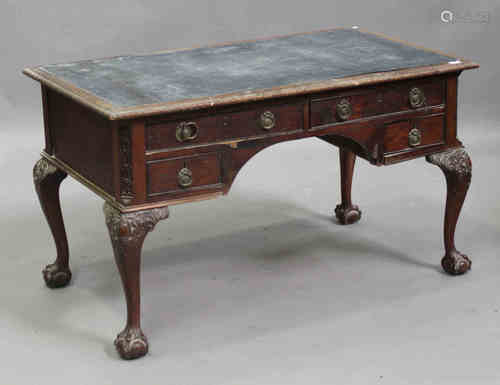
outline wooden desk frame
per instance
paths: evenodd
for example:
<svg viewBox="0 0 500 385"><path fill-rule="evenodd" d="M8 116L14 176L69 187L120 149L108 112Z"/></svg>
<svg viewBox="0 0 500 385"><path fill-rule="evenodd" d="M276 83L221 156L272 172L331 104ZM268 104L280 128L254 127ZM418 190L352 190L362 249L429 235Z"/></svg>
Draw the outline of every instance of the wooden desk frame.
<svg viewBox="0 0 500 385"><path fill-rule="evenodd" d="M444 227L445 255L442 260L444 271L454 275L465 273L471 266L470 258L455 249L454 238L455 226L471 180L471 161L457 136L457 101L458 75L465 69L477 68L478 64L465 60L451 63L357 76L308 84L299 84L245 93L221 95L217 97L127 108L118 108L39 69L25 69L24 73L41 82L46 145L33 173L36 190L56 243L57 259L43 270L44 281L51 288L67 286L71 278L68 245L59 200L59 184L69 174L105 199L104 211L127 302L127 324L115 341L118 352L126 360L147 354L148 342L140 327L140 265L142 243L158 221L169 217L169 206L216 197L227 193L240 169L258 152L276 143L315 136L340 148L341 201L334 211L341 224L353 224L361 218L361 210L351 202L351 187L356 156L360 157L375 165L381 166L425 156L428 161L442 168L448 183ZM180 127L190 127L186 135L196 136L194 140L179 141Z"/></svg>

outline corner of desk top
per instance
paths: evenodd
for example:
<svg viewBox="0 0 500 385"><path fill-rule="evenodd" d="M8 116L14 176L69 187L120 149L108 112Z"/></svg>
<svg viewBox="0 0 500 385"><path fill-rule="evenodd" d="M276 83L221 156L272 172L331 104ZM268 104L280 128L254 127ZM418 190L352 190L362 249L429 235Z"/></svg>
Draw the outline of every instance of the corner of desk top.
<svg viewBox="0 0 500 385"><path fill-rule="evenodd" d="M476 69L480 68L480 64L476 62L472 61L466 61L468 60L464 61L467 63L468 67L465 69Z"/></svg>
<svg viewBox="0 0 500 385"><path fill-rule="evenodd" d="M121 118L116 108L111 104L93 94L82 89L72 84L54 76L44 71L39 67L27 67L22 70L23 74L37 81L42 85L61 93L78 103L86 106L109 120L116 120Z"/></svg>
<svg viewBox="0 0 500 385"><path fill-rule="evenodd" d="M480 67L479 63L469 60L457 57L455 61L449 61L448 64L451 65L460 65L460 70L463 70L476 69Z"/></svg>

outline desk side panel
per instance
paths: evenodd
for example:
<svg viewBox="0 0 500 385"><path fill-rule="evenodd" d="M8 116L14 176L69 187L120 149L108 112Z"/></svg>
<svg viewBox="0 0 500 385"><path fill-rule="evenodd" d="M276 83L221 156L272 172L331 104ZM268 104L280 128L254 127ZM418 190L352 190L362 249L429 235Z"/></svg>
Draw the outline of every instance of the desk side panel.
<svg viewBox="0 0 500 385"><path fill-rule="evenodd" d="M461 73L459 72L452 74L448 75L446 81L446 115L445 119L446 131L446 143L451 146L457 146L462 145L458 139L457 134L457 108L458 86L458 77Z"/></svg>
<svg viewBox="0 0 500 385"><path fill-rule="evenodd" d="M96 113L88 108L57 92L44 87L42 91L43 99L46 140L46 151L65 163L80 175L89 180L108 193L114 196L113 169L113 154L111 122Z"/></svg>

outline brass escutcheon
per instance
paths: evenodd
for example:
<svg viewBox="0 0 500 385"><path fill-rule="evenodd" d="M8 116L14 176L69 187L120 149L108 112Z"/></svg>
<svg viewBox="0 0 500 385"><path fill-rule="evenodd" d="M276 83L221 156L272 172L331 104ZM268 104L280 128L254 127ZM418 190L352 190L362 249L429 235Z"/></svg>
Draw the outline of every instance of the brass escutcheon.
<svg viewBox="0 0 500 385"><path fill-rule="evenodd" d="M421 143L422 136L421 132L418 128L414 128L409 132L408 137L409 147L414 147L420 145Z"/></svg>
<svg viewBox="0 0 500 385"><path fill-rule="evenodd" d="M193 181L192 178L192 171L184 166L178 173L178 182L181 187L184 188L191 186Z"/></svg>
<svg viewBox="0 0 500 385"><path fill-rule="evenodd" d="M424 106L426 101L425 96L423 92L420 88L417 87L413 87L409 92L409 98L410 106L413 108L418 108Z"/></svg>
<svg viewBox="0 0 500 385"><path fill-rule="evenodd" d="M271 130L275 125L275 118L274 114L270 111L266 111L261 114L260 119L260 123L261 127L265 130Z"/></svg>
<svg viewBox="0 0 500 385"><path fill-rule="evenodd" d="M346 120L350 118L352 114L352 109L351 104L348 99L344 98L337 103L336 107L336 111L338 116L340 120Z"/></svg>
<svg viewBox="0 0 500 385"><path fill-rule="evenodd" d="M176 137L179 142L183 142L188 141L195 140L198 136L199 129L197 124L194 122L182 122L177 126L176 133Z"/></svg>

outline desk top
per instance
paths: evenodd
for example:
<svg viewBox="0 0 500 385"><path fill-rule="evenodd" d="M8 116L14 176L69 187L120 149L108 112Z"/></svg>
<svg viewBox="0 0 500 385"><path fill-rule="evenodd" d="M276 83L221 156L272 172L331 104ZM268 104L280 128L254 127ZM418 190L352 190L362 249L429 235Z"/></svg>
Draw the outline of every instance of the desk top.
<svg viewBox="0 0 500 385"><path fill-rule="evenodd" d="M214 107L275 97L294 95L424 76L479 67L476 63L414 46L378 35L354 29L335 29L302 34L297 34L252 41L239 42L199 48L161 52L145 55L133 55L49 65L24 69L25 74L95 110L111 119L121 119L163 113Z"/></svg>

